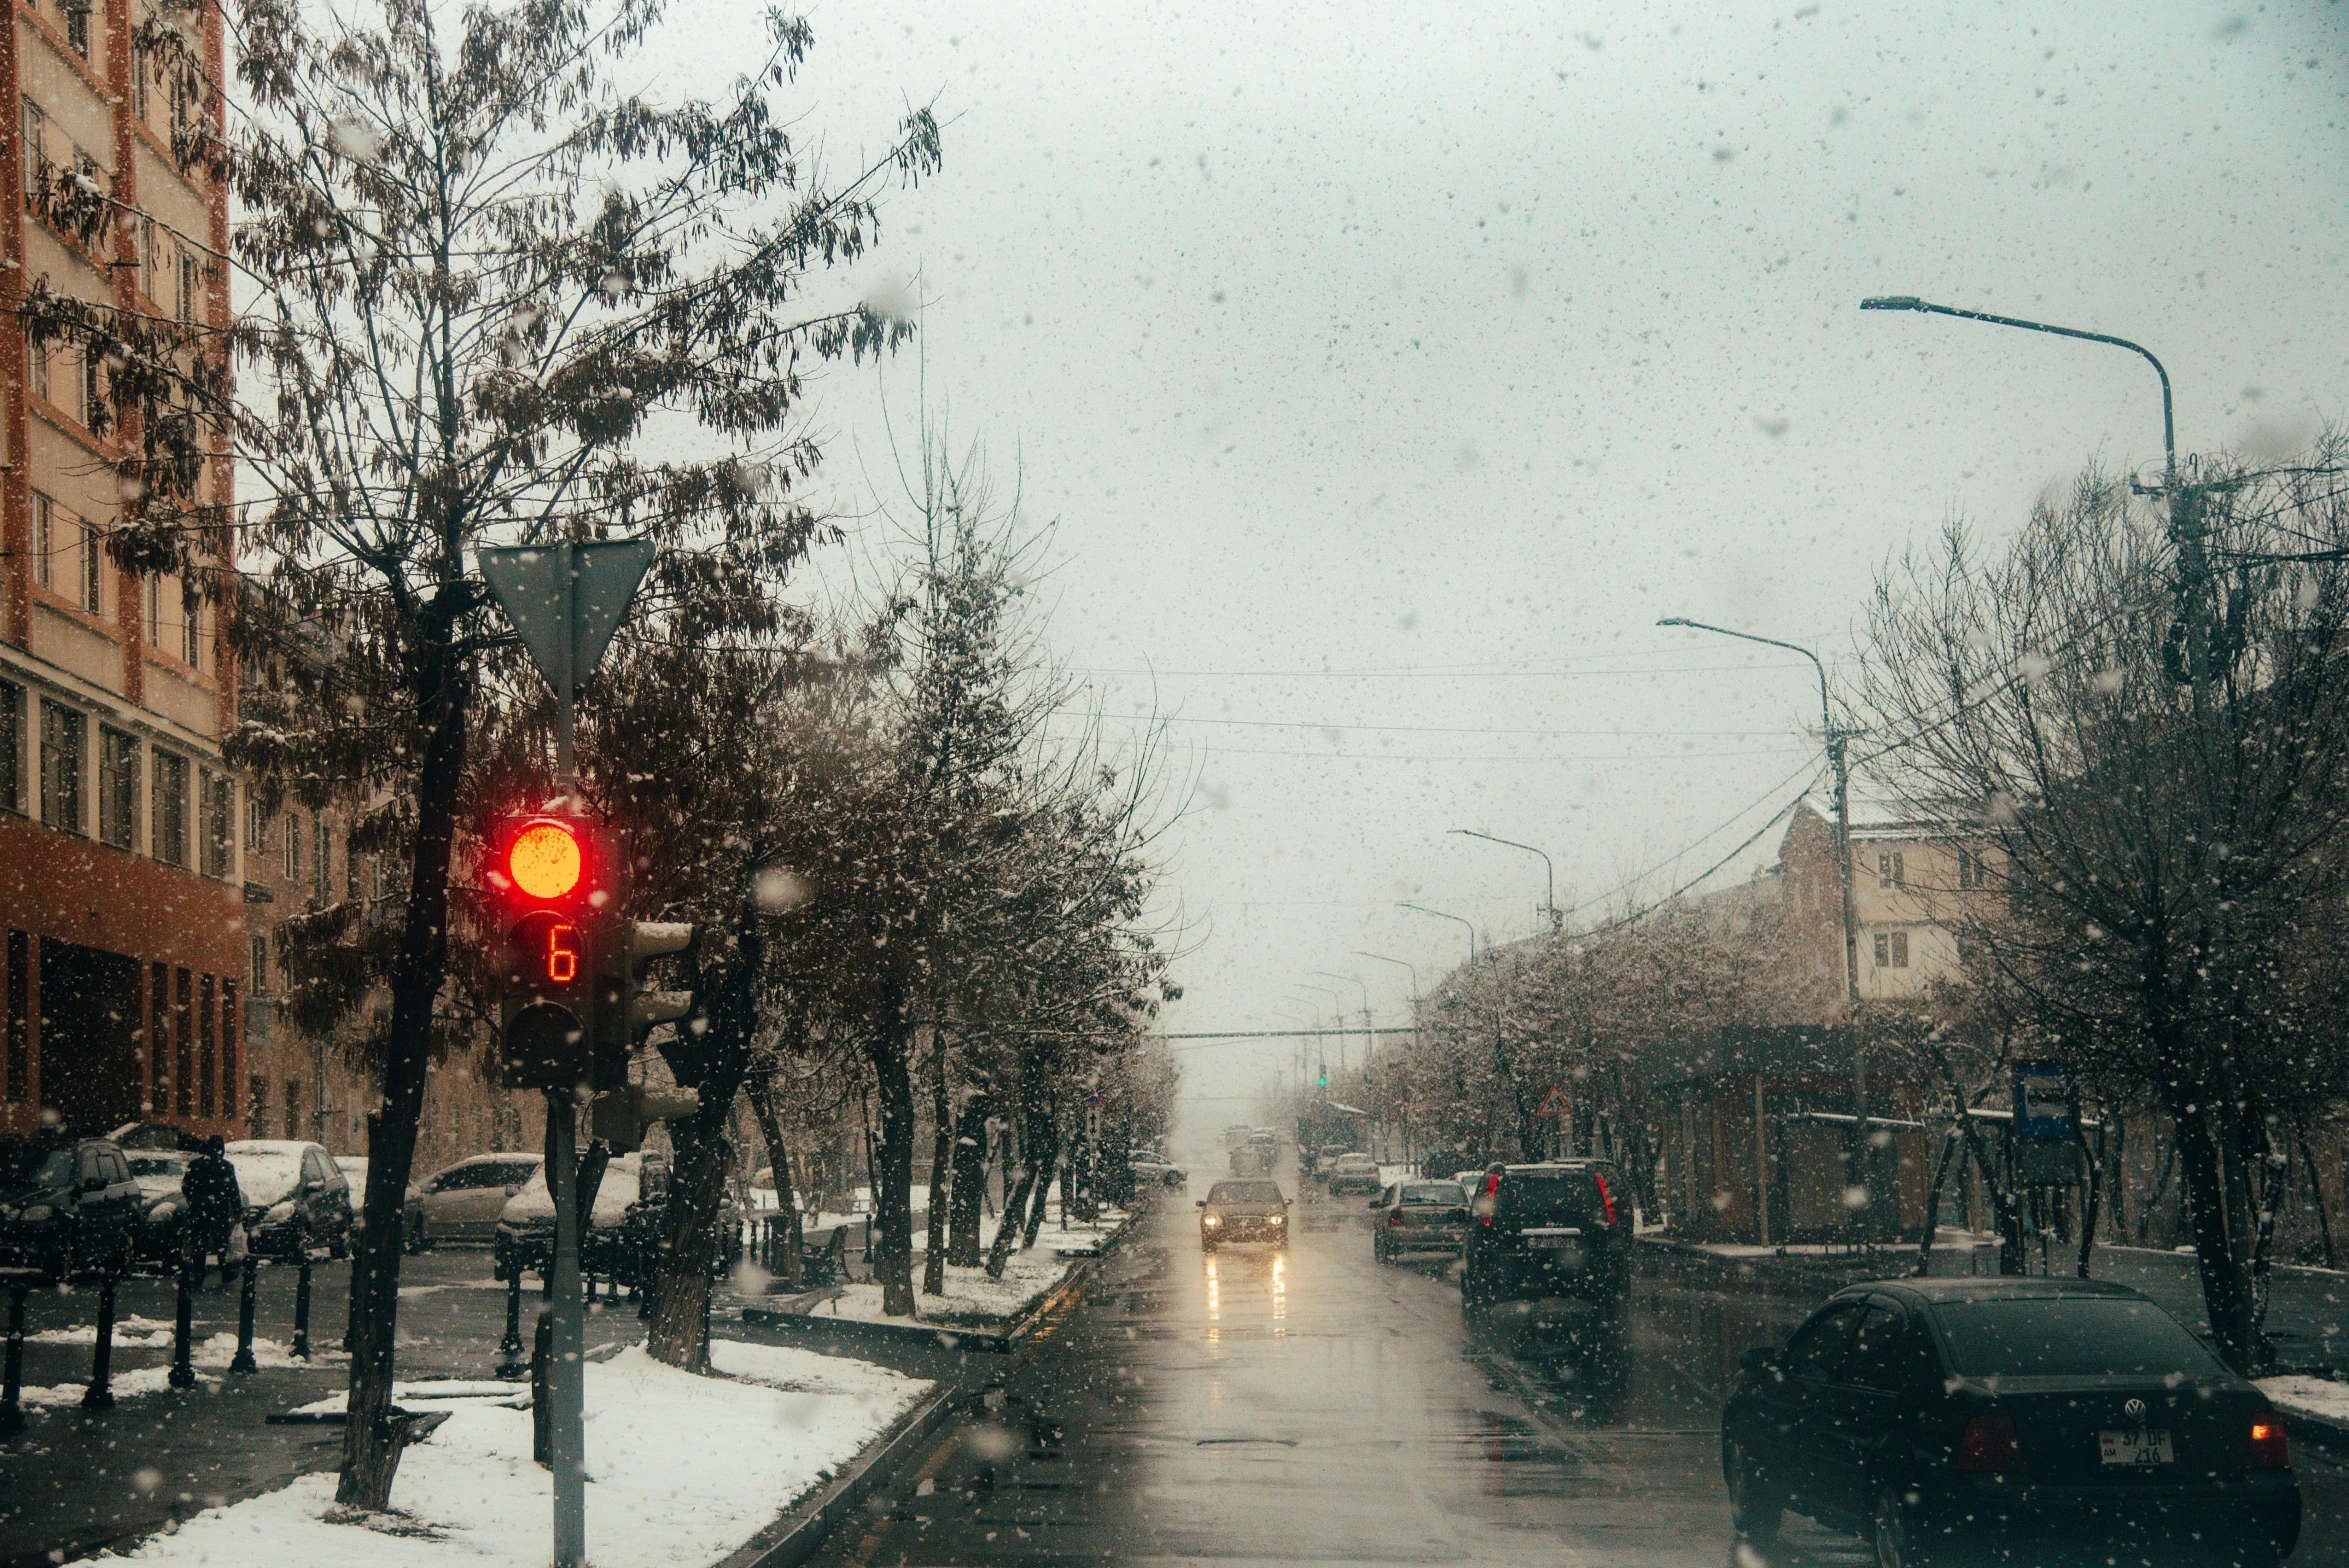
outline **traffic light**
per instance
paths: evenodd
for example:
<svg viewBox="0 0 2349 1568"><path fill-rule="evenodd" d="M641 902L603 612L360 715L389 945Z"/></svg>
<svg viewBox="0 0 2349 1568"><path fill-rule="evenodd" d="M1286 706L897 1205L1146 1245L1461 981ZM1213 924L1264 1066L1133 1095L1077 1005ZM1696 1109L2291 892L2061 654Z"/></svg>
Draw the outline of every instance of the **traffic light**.
<svg viewBox="0 0 2349 1568"><path fill-rule="evenodd" d="M589 1075L589 1045L595 1017L598 929L617 898L615 859L599 833L580 819L551 812L508 818L493 832L486 879L496 912L500 949L495 975L498 996L500 1057L507 1087L557 1089L574 1087Z"/></svg>
<svg viewBox="0 0 2349 1568"><path fill-rule="evenodd" d="M692 1087L656 1088L628 1082L627 1064L657 1024L684 1019L691 1011L690 992L643 989L644 971L653 961L685 951L695 939L695 929L690 923L644 921L622 918L608 922L610 962L599 966L599 992L594 1027L596 1096L590 1110L591 1135L623 1153L639 1149L651 1124L692 1115L699 1107L698 1091Z"/></svg>

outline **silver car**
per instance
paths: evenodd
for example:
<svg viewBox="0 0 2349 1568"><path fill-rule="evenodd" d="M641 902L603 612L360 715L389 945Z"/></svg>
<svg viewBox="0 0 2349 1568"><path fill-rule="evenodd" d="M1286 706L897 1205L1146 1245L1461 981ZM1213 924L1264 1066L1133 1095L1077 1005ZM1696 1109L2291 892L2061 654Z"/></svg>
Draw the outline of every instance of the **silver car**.
<svg viewBox="0 0 2349 1568"><path fill-rule="evenodd" d="M408 1243L414 1249L445 1242L488 1243L494 1239L499 1216L511 1198L521 1191L538 1173L543 1157L534 1153L512 1152L471 1156L439 1171L422 1183L408 1206Z"/></svg>
<svg viewBox="0 0 2349 1568"><path fill-rule="evenodd" d="M1465 1191L1456 1181L1424 1178L1390 1184L1370 1205L1379 1211L1373 1237L1374 1258L1383 1263L1410 1254L1458 1255L1470 1218Z"/></svg>

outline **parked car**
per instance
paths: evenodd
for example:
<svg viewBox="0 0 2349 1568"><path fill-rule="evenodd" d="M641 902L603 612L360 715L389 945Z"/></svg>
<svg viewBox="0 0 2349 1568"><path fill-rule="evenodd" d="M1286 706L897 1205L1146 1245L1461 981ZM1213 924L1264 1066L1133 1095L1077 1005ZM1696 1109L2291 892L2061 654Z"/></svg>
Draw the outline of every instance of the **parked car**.
<svg viewBox="0 0 2349 1568"><path fill-rule="evenodd" d="M1376 1195L1382 1188L1381 1174L1377 1163L1365 1154L1351 1153L1339 1156L1329 1168L1327 1182L1328 1194L1333 1198L1348 1195Z"/></svg>
<svg viewBox="0 0 2349 1568"><path fill-rule="evenodd" d="M1313 1173L1325 1178L1338 1159L1350 1152L1341 1144L1326 1144L1316 1151L1313 1166Z"/></svg>
<svg viewBox="0 0 2349 1568"><path fill-rule="evenodd" d="M1753 1542L1770 1540L1787 1510L1872 1539L1877 1563L1922 1564L1964 1553L2030 1565L2071 1550L2091 1562L2169 1560L2198 1541L2225 1548L2225 1563L2276 1564L2295 1547L2302 1508L2282 1423L2266 1398L2156 1304L2129 1288L2103 1281L2009 1277L1906 1280L1849 1286L1814 1313L1780 1350L1749 1350L1724 1413L1722 1459L1737 1529Z"/></svg>
<svg viewBox="0 0 2349 1568"><path fill-rule="evenodd" d="M1488 1173L1482 1169L1467 1169L1454 1172L1451 1179L1460 1185L1467 1199L1472 1202L1481 1188Z"/></svg>
<svg viewBox="0 0 2349 1568"><path fill-rule="evenodd" d="M1288 1238L1289 1201L1276 1182L1268 1180L1227 1180L1214 1183L1207 1196L1199 1200L1202 1252L1215 1252L1222 1243L1268 1241L1285 1248Z"/></svg>
<svg viewBox="0 0 2349 1568"><path fill-rule="evenodd" d="M1469 1221L1467 1197L1458 1184L1446 1179L1404 1181L1390 1185L1371 1203L1380 1212L1373 1236L1373 1258L1382 1263L1410 1254L1458 1255Z"/></svg>
<svg viewBox="0 0 2349 1568"><path fill-rule="evenodd" d="M235 1170L245 1203L248 1244L256 1255L293 1259L308 1250L324 1247L335 1259L348 1256L353 1207L349 1182L330 1153L319 1144L297 1140L240 1140L227 1143L224 1152Z"/></svg>
<svg viewBox="0 0 2349 1568"><path fill-rule="evenodd" d="M637 1200L626 1207L619 1229L620 1253L612 1267L596 1269L634 1289L647 1283L657 1265L661 1230L671 1189L670 1170L666 1159L656 1154L645 1157L640 1164ZM731 1202L721 1202L711 1219L716 1244L711 1251L711 1277L723 1277L741 1260L744 1250L744 1215Z"/></svg>
<svg viewBox="0 0 2349 1568"><path fill-rule="evenodd" d="M184 1176L194 1154L175 1148L131 1147L123 1151L138 1197L135 1207L134 1261L170 1268L176 1266L180 1257L186 1206L183 1191Z"/></svg>
<svg viewBox="0 0 2349 1568"><path fill-rule="evenodd" d="M370 1161L366 1156L337 1155L334 1160L346 1178L355 1224L363 1222L366 1205L365 1199ZM403 1207L403 1219L408 1218L408 1207L419 1197L421 1189L415 1181L406 1183ZM407 1251L416 1251L413 1235L406 1237Z"/></svg>
<svg viewBox="0 0 2349 1568"><path fill-rule="evenodd" d="M1506 1311L1539 1327L1561 1325L1591 1346L1622 1325L1629 1293L1631 1228L1629 1208L1617 1200L1627 1190L1620 1170L1608 1162L1577 1160L1503 1166L1487 1175L1471 1204L1472 1219L1464 1241L1461 1285L1464 1314Z"/></svg>
<svg viewBox="0 0 2349 1568"><path fill-rule="evenodd" d="M634 1153L611 1158L598 1186L587 1232L582 1238L582 1272L604 1277L616 1277L633 1268L627 1222L629 1209L641 1200L642 1153ZM542 1276L552 1263L555 1212L542 1163L517 1193L506 1200L499 1213L492 1240L497 1277L510 1279L515 1268Z"/></svg>
<svg viewBox="0 0 2349 1568"><path fill-rule="evenodd" d="M40 1270L53 1281L127 1269L133 1256L140 1195L122 1150L109 1139L0 1137L0 1265Z"/></svg>
<svg viewBox="0 0 2349 1568"><path fill-rule="evenodd" d="M1171 1188L1187 1185L1187 1171L1154 1151L1137 1149L1129 1154L1129 1165L1137 1184L1153 1182Z"/></svg>
<svg viewBox="0 0 2349 1568"><path fill-rule="evenodd" d="M406 1207L407 1243L412 1251L447 1242L491 1243L506 1202L522 1191L539 1169L544 1157L537 1153L511 1152L474 1155L439 1170L417 1186Z"/></svg>

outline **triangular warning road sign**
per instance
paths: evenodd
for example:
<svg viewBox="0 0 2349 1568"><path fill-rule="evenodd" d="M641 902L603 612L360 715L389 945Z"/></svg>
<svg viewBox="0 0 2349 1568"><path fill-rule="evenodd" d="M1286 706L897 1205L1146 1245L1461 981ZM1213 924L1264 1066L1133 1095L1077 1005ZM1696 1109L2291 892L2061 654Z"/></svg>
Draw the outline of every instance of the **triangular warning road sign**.
<svg viewBox="0 0 2349 1568"><path fill-rule="evenodd" d="M1562 1088L1554 1086L1549 1090L1536 1114L1542 1117L1564 1118L1572 1115L1572 1107Z"/></svg>

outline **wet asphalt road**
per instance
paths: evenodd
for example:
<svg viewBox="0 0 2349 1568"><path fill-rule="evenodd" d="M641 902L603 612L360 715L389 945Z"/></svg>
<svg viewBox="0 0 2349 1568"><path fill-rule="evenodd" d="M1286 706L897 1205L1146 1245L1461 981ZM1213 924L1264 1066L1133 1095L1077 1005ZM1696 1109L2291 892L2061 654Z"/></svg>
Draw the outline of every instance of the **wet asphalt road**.
<svg viewBox="0 0 2349 1568"><path fill-rule="evenodd" d="M1448 1265L1373 1262L1366 1218L1354 1204L1304 1204L1289 1251L1234 1247L1203 1258L1189 1205L1165 1202L1074 1306L1004 1372L987 1410L961 1422L903 1470L816 1559L827 1564L888 1565L1214 1562L1228 1564L1730 1565L1761 1568L1762 1558L1733 1541L1718 1471L1718 1408L1741 1348L1782 1339L1807 1309L1800 1303L1641 1280L1635 1290L1629 1343L1613 1360L1586 1367L1566 1347L1500 1340L1465 1331ZM2310 1525L2296 1564L2340 1568L2349 1495L2340 1467L2300 1455ZM1791 1518L1770 1568L1824 1568L1870 1561L1860 1543Z"/></svg>

